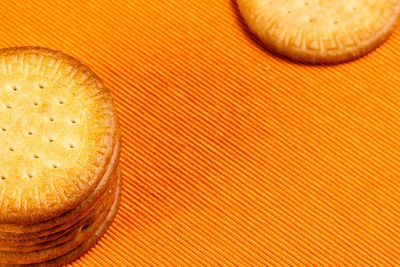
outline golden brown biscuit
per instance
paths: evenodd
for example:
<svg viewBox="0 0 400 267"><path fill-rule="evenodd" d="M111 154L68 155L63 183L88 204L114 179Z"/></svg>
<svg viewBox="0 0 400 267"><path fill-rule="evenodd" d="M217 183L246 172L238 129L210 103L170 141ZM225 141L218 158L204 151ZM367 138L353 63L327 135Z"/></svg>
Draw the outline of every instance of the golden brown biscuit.
<svg viewBox="0 0 400 267"><path fill-rule="evenodd" d="M110 185L116 181L117 177L114 173L117 171L120 153L120 140L117 140L114 149L114 153L108 166L103 178L99 183L94 191L82 202L72 210L50 220L33 224L24 225L10 224L0 224L0 239L24 239L42 236L57 232L57 230L61 230L66 228L85 216L94 208L99 199L106 191Z"/></svg>
<svg viewBox="0 0 400 267"><path fill-rule="evenodd" d="M0 50L0 164L2 168L0 172L0 224L31 224L51 219L71 210L77 206L93 192L103 176L112 156L116 138L118 123L111 96L97 75L77 60L62 53L42 48L26 47Z"/></svg>
<svg viewBox="0 0 400 267"><path fill-rule="evenodd" d="M76 248L68 253L52 260L33 265L31 266L61 266L70 262L82 256L85 252L89 251L91 247L95 245L100 239L112 222L117 213L120 200L121 184L118 190L119 190L117 194L117 198L110 210L107 217L103 221L100 227L98 227L96 231L86 241Z"/></svg>
<svg viewBox="0 0 400 267"><path fill-rule="evenodd" d="M373 1L367 0L292 0L238 0L238 5L245 21L253 32L273 51L298 61L316 63L337 63L355 59L371 51L384 41L396 26L400 13L400 0L377 0Z"/></svg>
<svg viewBox="0 0 400 267"><path fill-rule="evenodd" d="M115 215L119 201L121 189L121 175L119 166L120 146L120 131L117 117L111 96L99 78L87 67L75 59L60 52L38 47L0 49L0 164L1 168L0 173L0 263L5 265L42 263L54 265L60 262L67 263L98 240Z"/></svg>
<svg viewBox="0 0 400 267"><path fill-rule="evenodd" d="M0 250L7 251L33 251L49 247L56 243L58 244L63 243L73 238L77 234L77 230L85 225L90 224L93 219L98 217L105 208L107 204L107 200L110 198L109 195L114 193L116 189L117 183L113 183L106 194L99 199L100 200L98 204L89 214L71 226L58 232L47 235L43 235L40 237L36 237L18 240L6 239L0 239ZM115 175L118 180L120 176L120 171Z"/></svg>
<svg viewBox="0 0 400 267"><path fill-rule="evenodd" d="M104 199L99 207L96 208L92 214L86 218L79 224L75 225L62 235L57 238L50 240L45 240L31 245L24 243L8 245L0 245L0 256L2 251L7 252L32 252L39 251L57 246L65 243L69 241L74 239L81 233L82 229L92 224L98 219L105 216L113 203L116 189L116 185L111 188L107 194L107 198ZM29 239L24 241L30 241Z"/></svg>
<svg viewBox="0 0 400 267"><path fill-rule="evenodd" d="M105 232L107 228L111 223L116 214L120 199L121 187L121 181L119 178L119 181L116 192L112 197L113 201L111 203L112 205L92 224L84 229L72 240L60 245L39 251L25 253L11 252L4 252L0 251L0 262L2 266L23 266L27 264L39 263L38 266L58 266L72 261L80 256L96 243Z"/></svg>

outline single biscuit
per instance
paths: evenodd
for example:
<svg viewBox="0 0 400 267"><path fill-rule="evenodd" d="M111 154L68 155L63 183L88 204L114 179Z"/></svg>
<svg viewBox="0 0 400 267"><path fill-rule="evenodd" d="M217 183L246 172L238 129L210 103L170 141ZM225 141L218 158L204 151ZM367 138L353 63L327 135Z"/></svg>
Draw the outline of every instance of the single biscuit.
<svg viewBox="0 0 400 267"><path fill-rule="evenodd" d="M338 63L354 59L362 56L373 50L385 40L395 28L400 14L400 0L305 0L237 0L239 8L245 21L249 27L271 50L297 61L313 63Z"/></svg>
<svg viewBox="0 0 400 267"><path fill-rule="evenodd" d="M75 208L93 192L103 177L112 156L118 133L118 122L112 99L109 92L96 74L77 60L60 52L34 47L0 49L0 167L0 224L33 224L54 218Z"/></svg>

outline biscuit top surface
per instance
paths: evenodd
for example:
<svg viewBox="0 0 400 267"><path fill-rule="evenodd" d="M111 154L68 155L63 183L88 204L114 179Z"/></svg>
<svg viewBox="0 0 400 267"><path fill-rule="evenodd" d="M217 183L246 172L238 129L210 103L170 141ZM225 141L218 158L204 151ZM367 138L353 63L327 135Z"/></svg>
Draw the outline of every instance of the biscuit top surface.
<svg viewBox="0 0 400 267"><path fill-rule="evenodd" d="M91 193L100 180L113 152L116 119L111 96L97 76L89 69L76 60L62 53L42 48L27 48L0 49L0 223L20 223L27 224L53 218L73 208Z"/></svg>
<svg viewBox="0 0 400 267"><path fill-rule="evenodd" d="M238 4L245 20L251 29L270 47L281 52L298 53L301 61L301 53L311 57L319 55L338 55L342 53L357 53L353 51L363 49L383 37L394 28L400 14L400 0L377 0L373 1L367 0L289 0L238 0Z"/></svg>

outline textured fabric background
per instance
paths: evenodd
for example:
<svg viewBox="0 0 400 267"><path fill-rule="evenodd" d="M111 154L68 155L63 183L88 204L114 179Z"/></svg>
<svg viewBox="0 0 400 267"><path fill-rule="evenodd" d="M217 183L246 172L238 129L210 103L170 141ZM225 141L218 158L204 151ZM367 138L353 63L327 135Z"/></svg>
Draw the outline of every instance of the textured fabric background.
<svg viewBox="0 0 400 267"><path fill-rule="evenodd" d="M124 142L122 160L124 186L121 206L117 218L103 239L87 254L75 262L73 266L100 265L242 265L286 264L295 265L363 265L400 265L400 119L400 30L396 31L386 43L366 57L350 63L332 66L312 66L296 64L271 54L264 49L243 24L233 0L45 1L4 1L0 1L0 38L2 47L29 45L38 45L61 50L78 58L91 67L100 75L112 92L119 112Z"/></svg>

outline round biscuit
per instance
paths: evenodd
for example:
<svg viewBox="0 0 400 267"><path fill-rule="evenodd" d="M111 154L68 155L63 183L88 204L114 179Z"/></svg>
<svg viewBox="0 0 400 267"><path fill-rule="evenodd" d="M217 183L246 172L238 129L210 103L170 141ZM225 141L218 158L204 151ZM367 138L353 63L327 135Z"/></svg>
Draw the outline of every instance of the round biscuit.
<svg viewBox="0 0 400 267"><path fill-rule="evenodd" d="M367 0L288 0L284 1L278 0L237 0L239 8L245 21L249 27L265 44L271 50L296 61L312 63L338 63L358 58L373 50L385 40L395 28L400 14L400 0L377 0L373 1Z"/></svg>
<svg viewBox="0 0 400 267"><path fill-rule="evenodd" d="M21 47L0 50L0 167L0 224L31 224L52 219L75 208L93 192L101 180L110 162L118 133L118 120L110 93L96 74L86 66L77 60L60 52L38 47Z"/></svg>
<svg viewBox="0 0 400 267"><path fill-rule="evenodd" d="M0 261L2 266L23 266L27 264L31 265L39 264L37 265L58 266L71 262L85 252L98 241L105 232L117 213L119 201L120 201L121 187L121 179L119 176L117 189L113 195L110 195L110 206L90 225L82 229L78 235L73 239L57 246L33 252L8 252L0 251ZM74 257L68 256L69 255L74 255ZM91 245L87 247L85 244ZM63 264L58 262L63 261Z"/></svg>
<svg viewBox="0 0 400 267"><path fill-rule="evenodd" d="M34 224L19 225L13 224L0 224L0 239L12 239L19 240L48 235L62 230L72 225L89 214L93 208L95 208L99 201L103 198L108 188L114 184L118 176L118 172L120 172L119 160L120 150L120 142L119 139L115 145L114 153L103 178L92 193L82 202L72 210L52 219Z"/></svg>
<svg viewBox="0 0 400 267"><path fill-rule="evenodd" d="M79 229L85 225L90 224L91 221L98 216L99 212L102 212L107 204L107 199L110 199L109 195L114 193L117 183L113 183L108 189L106 194L100 199L100 201L89 214L75 223L71 226L60 231L39 237L35 237L23 239L0 239L0 251L34 251L46 247L50 247L56 242L59 244L67 241L72 238ZM117 180L120 175L120 171L116 174Z"/></svg>

